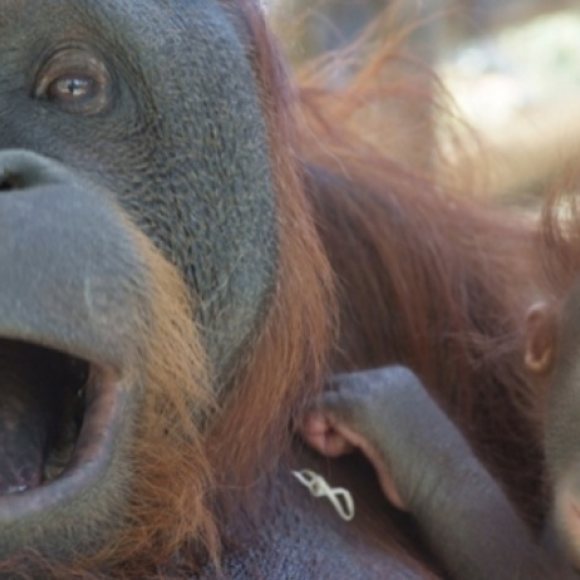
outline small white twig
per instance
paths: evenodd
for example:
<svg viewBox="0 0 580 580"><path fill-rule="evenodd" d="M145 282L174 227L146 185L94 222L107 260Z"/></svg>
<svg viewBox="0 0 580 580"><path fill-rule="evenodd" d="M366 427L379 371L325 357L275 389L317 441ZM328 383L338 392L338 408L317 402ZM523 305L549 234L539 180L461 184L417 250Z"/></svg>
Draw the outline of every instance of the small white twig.
<svg viewBox="0 0 580 580"><path fill-rule="evenodd" d="M330 502L340 517L345 521L351 521L355 515L355 507L352 495L347 489L340 487L332 488L324 478L320 475L311 470L305 469L298 471L292 471L292 473L297 480L308 489L311 495L316 498L327 498Z"/></svg>

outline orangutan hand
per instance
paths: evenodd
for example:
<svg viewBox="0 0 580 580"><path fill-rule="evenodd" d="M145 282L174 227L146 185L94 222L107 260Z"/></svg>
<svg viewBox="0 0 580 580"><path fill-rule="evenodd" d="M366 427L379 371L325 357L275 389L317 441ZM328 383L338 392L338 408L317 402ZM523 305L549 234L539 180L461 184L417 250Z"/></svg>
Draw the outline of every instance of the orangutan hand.
<svg viewBox="0 0 580 580"><path fill-rule="evenodd" d="M332 379L327 389L305 416L300 432L305 442L324 456L337 457L358 450L373 464L386 497L398 508L412 511L430 498L443 481L453 485L454 478L461 475L462 465L474 455L457 429L429 395L418 378L405 367L394 366L373 370L337 375Z"/></svg>

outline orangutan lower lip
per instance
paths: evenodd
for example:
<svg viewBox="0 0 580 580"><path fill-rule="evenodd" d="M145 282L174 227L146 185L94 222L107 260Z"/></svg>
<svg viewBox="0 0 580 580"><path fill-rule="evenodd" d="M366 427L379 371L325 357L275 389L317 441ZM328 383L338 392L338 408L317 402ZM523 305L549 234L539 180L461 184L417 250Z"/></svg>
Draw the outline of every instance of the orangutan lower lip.
<svg viewBox="0 0 580 580"><path fill-rule="evenodd" d="M48 510L63 502L70 502L75 496L90 489L104 474L112 458L114 445L126 402L126 390L122 387L117 373L102 364L91 363L59 352L26 344L16 347L9 341L0 338L0 378L7 382L10 396L10 385L18 379L16 370L5 371L7 356L3 354L7 347L10 353L20 348L26 352L41 352L41 362L62 381L72 383L55 388L49 377L41 387L31 387L30 394L7 405L3 401L3 385L0 381L0 420L4 422L0 427L0 466L11 473L0 473L3 491L0 497L0 524L7 524L38 512ZM23 385L25 381L34 382L36 376L29 372L16 386ZM20 479L11 472L20 470L23 464L29 472ZM35 437L28 437L22 417L33 423L28 426ZM77 378L77 367L88 371L83 379ZM28 413L22 408L26 402L30 402L34 410ZM46 407L46 419L38 413L41 407ZM74 366L75 371L68 374L61 369ZM44 385L54 388L54 392L45 393ZM51 404L50 397L58 399L56 404ZM15 420L9 415L17 409ZM35 399L44 397L40 406ZM35 465L31 476L30 465Z"/></svg>

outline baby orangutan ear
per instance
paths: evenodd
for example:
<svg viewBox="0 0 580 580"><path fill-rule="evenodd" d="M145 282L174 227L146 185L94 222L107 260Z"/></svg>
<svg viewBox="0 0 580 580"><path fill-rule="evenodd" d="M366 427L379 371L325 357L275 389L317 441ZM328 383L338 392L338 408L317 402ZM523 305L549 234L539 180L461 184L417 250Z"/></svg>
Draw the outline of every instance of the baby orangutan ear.
<svg viewBox="0 0 580 580"><path fill-rule="evenodd" d="M526 342L524 360L525 366L527 370L536 375L545 375L551 371L555 358L556 338L556 322L554 310L547 303L542 302L532 306L528 312L526 320Z"/></svg>

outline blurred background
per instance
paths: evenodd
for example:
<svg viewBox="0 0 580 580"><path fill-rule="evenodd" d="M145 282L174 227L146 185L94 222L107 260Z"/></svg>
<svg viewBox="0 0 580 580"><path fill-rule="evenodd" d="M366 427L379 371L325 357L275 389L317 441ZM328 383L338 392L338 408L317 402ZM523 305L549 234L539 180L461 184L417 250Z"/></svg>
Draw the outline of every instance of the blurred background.
<svg viewBox="0 0 580 580"><path fill-rule="evenodd" d="M410 57L435 69L449 92L459 117L475 130L485 153L486 189L504 203L534 209L540 196L556 177L573 170L580 151L580 0L392 0L265 0L270 19L296 67L330 50L339 50L349 46L373 23L378 37L395 38L405 30L404 50ZM428 156L433 139L445 139L437 109L430 110L425 122L425 111L416 111L408 101L405 106L390 107L389 114L397 116L405 129L396 143L400 155L409 154L417 159ZM460 167L464 152L467 164L468 152L456 147L452 153ZM425 74L421 91L429 91L434 79Z"/></svg>

